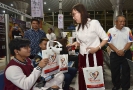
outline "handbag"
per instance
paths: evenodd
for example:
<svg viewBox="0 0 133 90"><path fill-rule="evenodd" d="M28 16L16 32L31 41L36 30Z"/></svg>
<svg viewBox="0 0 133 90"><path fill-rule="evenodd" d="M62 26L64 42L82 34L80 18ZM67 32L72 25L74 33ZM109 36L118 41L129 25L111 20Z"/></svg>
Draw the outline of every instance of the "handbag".
<svg viewBox="0 0 133 90"><path fill-rule="evenodd" d="M60 72L64 73L67 72L68 72L68 54L62 54L64 55L59 55L59 66Z"/></svg>
<svg viewBox="0 0 133 90"><path fill-rule="evenodd" d="M103 71L102 66L97 66L96 54L94 52L93 57L94 63L94 67L89 67L89 62L88 53L86 56L86 66L87 67L83 68L84 77L86 85L87 90L105 90L104 82L103 75Z"/></svg>
<svg viewBox="0 0 133 90"><path fill-rule="evenodd" d="M48 58L49 60L48 64L42 69L42 71L41 76L44 77L44 78L54 74L57 74L59 71L59 61L58 63L60 52L62 49L62 45L57 41L49 41L47 42L47 46L46 50L42 50L42 58L45 59L43 58ZM55 42L58 44L54 46L50 46L50 42Z"/></svg>

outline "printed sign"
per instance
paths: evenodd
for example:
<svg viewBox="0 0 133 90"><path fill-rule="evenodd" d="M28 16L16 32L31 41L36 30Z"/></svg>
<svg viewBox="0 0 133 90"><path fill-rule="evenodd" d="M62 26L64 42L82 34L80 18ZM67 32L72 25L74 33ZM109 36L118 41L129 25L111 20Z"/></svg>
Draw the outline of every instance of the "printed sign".
<svg viewBox="0 0 133 90"><path fill-rule="evenodd" d="M63 14L58 14L58 28L60 29L64 29L64 18Z"/></svg>
<svg viewBox="0 0 133 90"><path fill-rule="evenodd" d="M2 57L6 55L6 42L5 29L4 16L4 14L0 14L0 57Z"/></svg>
<svg viewBox="0 0 133 90"><path fill-rule="evenodd" d="M0 14L0 22L4 23L4 14Z"/></svg>
<svg viewBox="0 0 133 90"><path fill-rule="evenodd" d="M32 17L42 17L43 19L43 0L31 0L31 11Z"/></svg>

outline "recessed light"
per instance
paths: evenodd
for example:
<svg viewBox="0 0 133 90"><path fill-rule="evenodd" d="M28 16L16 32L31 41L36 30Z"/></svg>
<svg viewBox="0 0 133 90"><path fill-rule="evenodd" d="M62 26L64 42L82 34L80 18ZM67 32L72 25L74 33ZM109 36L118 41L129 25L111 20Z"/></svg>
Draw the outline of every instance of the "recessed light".
<svg viewBox="0 0 133 90"><path fill-rule="evenodd" d="M13 6L13 4L9 4L12 6Z"/></svg>
<svg viewBox="0 0 133 90"><path fill-rule="evenodd" d="M48 10L50 11L52 9L49 8Z"/></svg>
<svg viewBox="0 0 133 90"><path fill-rule="evenodd" d="M46 2L43 3L46 4Z"/></svg>
<svg viewBox="0 0 133 90"><path fill-rule="evenodd" d="M5 13L5 10L1 11L4 13Z"/></svg>

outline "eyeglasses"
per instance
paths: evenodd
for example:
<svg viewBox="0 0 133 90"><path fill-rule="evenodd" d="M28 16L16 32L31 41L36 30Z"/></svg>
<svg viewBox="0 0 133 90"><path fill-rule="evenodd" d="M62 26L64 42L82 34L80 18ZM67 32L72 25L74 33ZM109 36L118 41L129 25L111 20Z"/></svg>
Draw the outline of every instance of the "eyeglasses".
<svg viewBox="0 0 133 90"><path fill-rule="evenodd" d="M73 17L78 13L80 12L76 11L73 13L72 14Z"/></svg>

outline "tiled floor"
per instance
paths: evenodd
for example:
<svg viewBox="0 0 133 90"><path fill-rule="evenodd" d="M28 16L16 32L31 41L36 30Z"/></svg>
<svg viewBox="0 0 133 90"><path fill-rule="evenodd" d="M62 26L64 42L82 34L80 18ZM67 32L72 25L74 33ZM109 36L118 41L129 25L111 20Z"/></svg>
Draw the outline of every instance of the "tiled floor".
<svg viewBox="0 0 133 90"><path fill-rule="evenodd" d="M111 89L113 86L111 80L111 74L110 70L104 62L104 74L105 86L105 90L113 90ZM78 73L77 75L73 80L71 84L72 85L70 86L75 88L75 90L78 90ZM131 86L130 90L133 90L133 75L131 75ZM120 88L120 90L121 90L121 89Z"/></svg>

